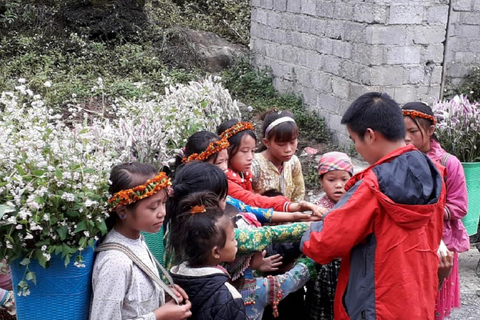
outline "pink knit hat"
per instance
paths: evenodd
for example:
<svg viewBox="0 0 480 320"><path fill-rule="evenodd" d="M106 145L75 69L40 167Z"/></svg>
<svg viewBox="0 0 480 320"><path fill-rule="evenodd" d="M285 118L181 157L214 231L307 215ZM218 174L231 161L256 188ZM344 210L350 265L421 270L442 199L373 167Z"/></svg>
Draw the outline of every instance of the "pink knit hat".
<svg viewBox="0 0 480 320"><path fill-rule="evenodd" d="M326 173L330 171L343 170L348 172L352 177L353 173L353 166L352 162L350 158L347 154L340 152L328 152L323 155L320 159L318 165L318 171L319 177Z"/></svg>

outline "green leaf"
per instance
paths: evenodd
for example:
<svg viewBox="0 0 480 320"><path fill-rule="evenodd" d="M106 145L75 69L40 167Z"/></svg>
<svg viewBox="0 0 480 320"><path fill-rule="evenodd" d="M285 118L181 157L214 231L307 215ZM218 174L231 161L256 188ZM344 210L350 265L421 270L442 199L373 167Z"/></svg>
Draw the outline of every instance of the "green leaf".
<svg viewBox="0 0 480 320"><path fill-rule="evenodd" d="M4 205L5 204L0 204L0 220L4 214L6 209L8 206Z"/></svg>
<svg viewBox="0 0 480 320"><path fill-rule="evenodd" d="M27 265L30 263L30 259L26 258L24 258L20 263L20 265L26 266Z"/></svg>
<svg viewBox="0 0 480 320"><path fill-rule="evenodd" d="M76 233L80 231L88 230L87 229L87 222L88 221L84 220L77 224L76 230L75 228L74 232Z"/></svg>
<svg viewBox="0 0 480 320"><path fill-rule="evenodd" d="M65 240L67 235L68 228L65 226L60 226L59 228L58 226L57 233L59 234L60 240Z"/></svg>
<svg viewBox="0 0 480 320"><path fill-rule="evenodd" d="M36 276L34 272L29 271L29 272L26 273L25 278L27 280L32 281L35 285L36 283Z"/></svg>

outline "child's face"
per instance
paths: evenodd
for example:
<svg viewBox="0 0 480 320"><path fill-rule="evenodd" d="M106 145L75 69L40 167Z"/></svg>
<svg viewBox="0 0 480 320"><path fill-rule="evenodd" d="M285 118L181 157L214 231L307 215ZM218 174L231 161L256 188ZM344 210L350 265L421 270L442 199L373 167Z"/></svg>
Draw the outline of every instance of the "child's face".
<svg viewBox="0 0 480 320"><path fill-rule="evenodd" d="M269 140L265 139L264 138L263 142L271 156L280 162L285 162L291 159L296 152L298 143L298 139L296 138L290 141L284 142L276 142L273 138Z"/></svg>
<svg viewBox="0 0 480 320"><path fill-rule="evenodd" d="M223 248L219 250L220 258L220 262L230 262L234 260L236 255L237 249L237 242L235 238L234 224L232 220L226 215L224 215L219 222L224 229L227 236L226 238L226 242Z"/></svg>
<svg viewBox="0 0 480 320"><path fill-rule="evenodd" d="M419 126L409 117L404 117L404 121L406 128L406 134L405 141L407 145L410 144L414 145L418 149L426 154L430 149L430 139L433 134L435 128L433 125L429 128L425 128L421 125Z"/></svg>
<svg viewBox="0 0 480 320"><path fill-rule="evenodd" d="M228 153L227 149L224 149L219 152L215 161L211 160L207 161L217 166L225 172L228 168Z"/></svg>
<svg viewBox="0 0 480 320"><path fill-rule="evenodd" d="M350 178L350 174L346 171L342 170L333 170L335 171L330 171L324 174L322 178L320 178L320 183L326 194L329 199L336 203L340 200L340 199L346 192L344 187L346 183Z"/></svg>
<svg viewBox="0 0 480 320"><path fill-rule="evenodd" d="M150 233L157 233L163 225L164 218L166 213L165 206L167 199L167 192L163 189L152 196L139 201L137 205L132 209L127 209L125 217L126 223L125 225L130 229L133 234L142 231Z"/></svg>
<svg viewBox="0 0 480 320"><path fill-rule="evenodd" d="M244 172L248 171L251 167L252 161L253 159L256 142L254 138L247 134L244 134L239 147L237 153L230 158L230 167L233 171L238 172Z"/></svg>

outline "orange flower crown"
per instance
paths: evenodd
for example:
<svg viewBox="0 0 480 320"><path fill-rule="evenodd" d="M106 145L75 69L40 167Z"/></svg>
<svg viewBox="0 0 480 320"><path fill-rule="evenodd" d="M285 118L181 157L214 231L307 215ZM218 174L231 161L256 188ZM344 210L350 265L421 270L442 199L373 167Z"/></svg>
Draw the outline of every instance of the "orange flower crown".
<svg viewBox="0 0 480 320"><path fill-rule="evenodd" d="M164 172L160 172L157 176L147 181L146 183L127 190L122 190L114 194L108 201L110 205L110 211L114 211L120 204L126 206L148 197L152 196L162 189L166 188L171 186L171 180Z"/></svg>
<svg viewBox="0 0 480 320"><path fill-rule="evenodd" d="M228 140L229 139L233 136L242 131L247 130L254 130L252 123L246 122L239 122L223 132L221 135L221 138Z"/></svg>
<svg viewBox="0 0 480 320"><path fill-rule="evenodd" d="M434 116L414 110L402 110L402 112L404 116L408 116L412 118L418 118L416 117L423 118L429 120L433 122L433 125L436 125L436 120Z"/></svg>
<svg viewBox="0 0 480 320"><path fill-rule="evenodd" d="M200 213L205 213L206 211L206 209L204 205L197 205L193 207L192 207L190 211L190 212L192 215Z"/></svg>
<svg viewBox="0 0 480 320"><path fill-rule="evenodd" d="M228 140L222 138L222 139L215 141L210 143L205 150L199 154L195 153L191 154L187 159L187 157L183 157L182 162L188 163L189 162L194 160L205 161L211 156L229 147L230 144L229 144Z"/></svg>

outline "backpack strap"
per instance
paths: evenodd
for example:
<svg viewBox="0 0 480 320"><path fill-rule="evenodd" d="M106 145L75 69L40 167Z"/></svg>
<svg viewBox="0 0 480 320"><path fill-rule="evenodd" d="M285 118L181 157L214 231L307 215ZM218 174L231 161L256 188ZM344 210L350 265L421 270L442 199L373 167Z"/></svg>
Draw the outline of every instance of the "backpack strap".
<svg viewBox="0 0 480 320"><path fill-rule="evenodd" d="M133 261L135 265L139 268L146 274L158 285L166 292L179 304L179 300L177 296L173 291L170 286L164 283L150 268L133 253L130 249L123 245L118 243L103 243L97 247L95 251L98 252L111 250L115 250L123 252L128 257ZM166 269L150 254L150 258L152 258L157 266L163 273L170 284L173 285L174 283L172 278Z"/></svg>

